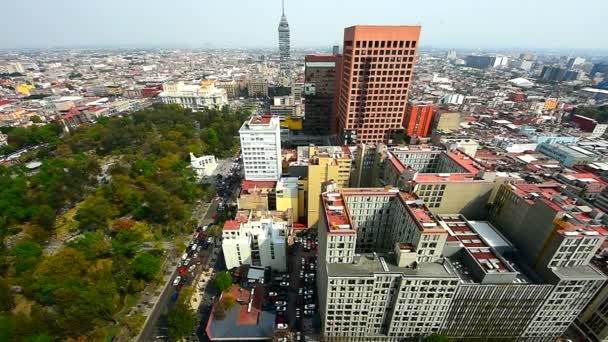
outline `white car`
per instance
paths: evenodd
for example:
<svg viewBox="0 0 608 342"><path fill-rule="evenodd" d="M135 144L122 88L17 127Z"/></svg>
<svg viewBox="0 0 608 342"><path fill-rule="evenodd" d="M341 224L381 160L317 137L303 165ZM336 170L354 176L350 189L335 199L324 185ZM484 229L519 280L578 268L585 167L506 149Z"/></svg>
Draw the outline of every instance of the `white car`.
<svg viewBox="0 0 608 342"><path fill-rule="evenodd" d="M177 286L180 282L181 280L181 276L177 276L174 280L173 282L173 286Z"/></svg>
<svg viewBox="0 0 608 342"><path fill-rule="evenodd" d="M287 302L283 301L277 301L276 303L275 301L275 306L283 306L287 305Z"/></svg>
<svg viewBox="0 0 608 342"><path fill-rule="evenodd" d="M192 273L196 267L196 266L194 263L192 266L191 264L188 268L188 272Z"/></svg>
<svg viewBox="0 0 608 342"><path fill-rule="evenodd" d="M306 306L305 304L305 309L310 310L314 310L316 306L314 305L316 304L307 304Z"/></svg>
<svg viewBox="0 0 608 342"><path fill-rule="evenodd" d="M277 326L277 329L287 329L288 325L285 323L279 323L275 326Z"/></svg>
<svg viewBox="0 0 608 342"><path fill-rule="evenodd" d="M281 312L281 311L285 311L287 310L286 306L280 306L276 308L276 311Z"/></svg>
<svg viewBox="0 0 608 342"><path fill-rule="evenodd" d="M190 263L191 259L187 258L184 262L184 266L188 266Z"/></svg>
<svg viewBox="0 0 608 342"><path fill-rule="evenodd" d="M181 258L182 260L186 260L188 257L188 253L184 253Z"/></svg>

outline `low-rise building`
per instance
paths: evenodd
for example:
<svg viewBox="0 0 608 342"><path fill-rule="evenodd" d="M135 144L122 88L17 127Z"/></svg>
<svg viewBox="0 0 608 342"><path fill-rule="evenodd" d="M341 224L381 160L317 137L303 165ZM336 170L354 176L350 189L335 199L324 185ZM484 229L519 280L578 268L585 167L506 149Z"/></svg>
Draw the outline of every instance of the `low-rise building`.
<svg viewBox="0 0 608 342"><path fill-rule="evenodd" d="M598 159L598 155L595 153L581 147L572 145L554 144L543 143L538 145L536 150L562 163L564 166L571 167L575 165L583 165L588 164Z"/></svg>
<svg viewBox="0 0 608 342"><path fill-rule="evenodd" d="M291 229L291 217L284 212L268 211L264 212L252 211L238 211L235 220L226 221L223 228L222 239L222 248L227 269L231 269L245 264L266 267L281 272L287 271L286 249L287 245L286 241Z"/></svg>
<svg viewBox="0 0 608 342"><path fill-rule="evenodd" d="M191 152L190 155L190 160L191 166L194 171L199 179L211 176L217 167L217 162L215 156L212 155L197 157Z"/></svg>

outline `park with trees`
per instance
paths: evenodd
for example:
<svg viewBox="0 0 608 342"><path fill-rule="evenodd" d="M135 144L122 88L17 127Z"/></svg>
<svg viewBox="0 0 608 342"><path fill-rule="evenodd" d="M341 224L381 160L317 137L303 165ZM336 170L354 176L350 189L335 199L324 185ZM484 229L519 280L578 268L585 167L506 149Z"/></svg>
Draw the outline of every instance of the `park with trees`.
<svg viewBox="0 0 608 342"><path fill-rule="evenodd" d="M57 341L76 340L101 341L125 330L135 337L143 321L141 315L126 315L147 285L159 281L162 265L168 252L161 245L193 231L196 223L191 220L191 210L200 199L213 197L213 190L199 186L189 166L188 153L213 154L220 158L234 155L239 150L238 129L249 113L210 109L196 113L174 105L159 105L122 117L100 118L96 124L83 126L65 135L53 125L6 131L12 144L5 152L34 144L45 144L31 156L43 164L34 173L21 165L0 166L0 273L0 341ZM174 315L190 319L189 312L179 311ZM142 249L143 242L154 244L155 248ZM176 333L182 331L181 326L175 327Z"/></svg>

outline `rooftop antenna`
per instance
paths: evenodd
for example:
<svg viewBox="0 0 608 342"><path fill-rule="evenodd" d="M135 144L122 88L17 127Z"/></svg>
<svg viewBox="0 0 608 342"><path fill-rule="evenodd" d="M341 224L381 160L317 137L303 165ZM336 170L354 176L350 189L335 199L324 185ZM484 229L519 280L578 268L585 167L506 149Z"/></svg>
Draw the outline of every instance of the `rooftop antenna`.
<svg viewBox="0 0 608 342"><path fill-rule="evenodd" d="M282 0L282 15L284 16L285 15L284 12L284 0Z"/></svg>

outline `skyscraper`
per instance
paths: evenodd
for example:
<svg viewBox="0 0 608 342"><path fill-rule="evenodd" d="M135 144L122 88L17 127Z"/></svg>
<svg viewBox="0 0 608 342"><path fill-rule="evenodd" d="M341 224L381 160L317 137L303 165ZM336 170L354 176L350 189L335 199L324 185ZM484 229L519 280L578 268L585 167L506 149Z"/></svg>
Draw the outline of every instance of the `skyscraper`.
<svg viewBox="0 0 608 342"><path fill-rule="evenodd" d="M290 34L289 25L286 18L284 10L284 0L282 2L282 14L278 29L279 37L280 68L281 73L286 74L289 68L288 63L290 56Z"/></svg>
<svg viewBox="0 0 608 342"><path fill-rule="evenodd" d="M331 130L332 119L331 110L332 112L335 88L336 66L336 55L305 55L305 82L308 86L308 90L305 94L305 113L304 130L310 134L329 134Z"/></svg>
<svg viewBox="0 0 608 342"><path fill-rule="evenodd" d="M355 26L345 28L343 50L343 67L338 109L338 133L341 140L346 144L381 142L388 142L391 130L402 129L409 87L421 28L417 26Z"/></svg>

